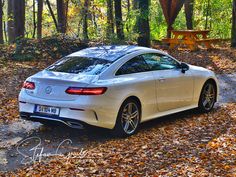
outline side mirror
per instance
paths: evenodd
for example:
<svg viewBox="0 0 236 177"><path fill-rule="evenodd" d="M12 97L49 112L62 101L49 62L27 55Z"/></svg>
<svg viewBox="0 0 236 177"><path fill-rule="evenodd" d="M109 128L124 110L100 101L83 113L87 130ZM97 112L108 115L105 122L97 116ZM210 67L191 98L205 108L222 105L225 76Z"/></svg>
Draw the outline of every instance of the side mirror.
<svg viewBox="0 0 236 177"><path fill-rule="evenodd" d="M188 64L187 64L183 62L180 64L181 72L184 73L189 70L189 68Z"/></svg>

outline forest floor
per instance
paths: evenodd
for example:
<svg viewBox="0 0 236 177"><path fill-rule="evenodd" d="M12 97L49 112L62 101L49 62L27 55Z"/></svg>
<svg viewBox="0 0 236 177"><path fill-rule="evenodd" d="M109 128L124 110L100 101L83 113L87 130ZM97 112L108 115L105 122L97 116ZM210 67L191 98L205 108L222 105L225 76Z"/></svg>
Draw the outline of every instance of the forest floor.
<svg viewBox="0 0 236 177"><path fill-rule="evenodd" d="M30 61L20 61L12 60L10 55L5 52L0 58L0 135L0 171L16 171L6 173L9 175L15 174L25 176L34 174L51 176L56 175L65 176L79 174L83 175L87 174L91 174L103 176L109 173L115 175L132 175L140 176L153 174L167 176L178 176L180 175L191 176L195 174L203 176L216 175L223 176L236 174L236 127L236 50L230 48L228 44L224 44L208 51L203 49L198 51L192 52L184 50L177 50L167 51L179 60L192 64L209 68L215 71L220 81L221 90L220 101L211 113L205 114L200 114L193 110L187 111L158 119L143 124L138 134L125 139L119 139L109 136L109 132L103 129L83 130L73 130L64 127L52 128L45 127L38 123L33 123L20 120L18 111L17 98L23 81L29 76L39 71L55 61L62 55L57 54L53 57L45 51L41 60L37 59ZM33 147L43 148L43 155L47 156L45 153L53 155L57 146L64 140L66 140L60 150L61 155L49 158L40 156L36 156L34 160L33 156L25 157L34 152ZM14 46L10 46L6 50L15 51ZM29 164L24 166L25 162ZM53 49L57 53L57 49Z"/></svg>

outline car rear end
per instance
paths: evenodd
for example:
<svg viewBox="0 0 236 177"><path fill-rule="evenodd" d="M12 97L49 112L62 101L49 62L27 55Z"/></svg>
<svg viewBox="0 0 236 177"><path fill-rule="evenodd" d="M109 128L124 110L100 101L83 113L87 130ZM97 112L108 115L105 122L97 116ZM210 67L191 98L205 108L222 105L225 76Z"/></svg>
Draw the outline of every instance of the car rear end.
<svg viewBox="0 0 236 177"><path fill-rule="evenodd" d="M107 95L111 94L106 86L96 85L95 83L99 78L99 74L90 74L95 71L91 67L91 63L86 68L90 73L82 72L78 73L73 71L70 67L58 67L54 65L36 74L27 79L24 83L21 91L19 95L19 109L21 118L34 121L43 122L59 122L67 125L73 128L83 128L87 124L107 128L113 128L115 121L116 110L111 106L110 101L111 97L107 96ZM97 73L101 67L101 62L99 65L93 65ZM73 66L77 65L73 62ZM67 65L71 63L70 61Z"/></svg>

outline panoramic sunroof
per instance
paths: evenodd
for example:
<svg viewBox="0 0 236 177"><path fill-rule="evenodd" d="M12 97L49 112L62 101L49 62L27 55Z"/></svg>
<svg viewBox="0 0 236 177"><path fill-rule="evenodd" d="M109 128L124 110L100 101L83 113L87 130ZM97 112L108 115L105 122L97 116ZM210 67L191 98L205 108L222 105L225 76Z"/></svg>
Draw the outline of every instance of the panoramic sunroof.
<svg viewBox="0 0 236 177"><path fill-rule="evenodd" d="M93 47L82 50L71 55L72 56L80 56L94 58L98 58L105 59L110 61L114 61L127 54L136 51L140 47L136 46L100 46L98 47Z"/></svg>

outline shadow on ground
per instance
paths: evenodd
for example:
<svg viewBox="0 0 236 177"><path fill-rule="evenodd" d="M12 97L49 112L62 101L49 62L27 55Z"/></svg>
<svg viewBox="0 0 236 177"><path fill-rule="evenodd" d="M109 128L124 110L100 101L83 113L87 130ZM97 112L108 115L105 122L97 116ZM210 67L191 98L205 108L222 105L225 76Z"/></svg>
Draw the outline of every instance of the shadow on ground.
<svg viewBox="0 0 236 177"><path fill-rule="evenodd" d="M36 162L42 160L48 156L56 154L64 154L73 151L81 151L82 149L86 150L86 147L91 145L95 147L100 144L115 137L113 137L110 130L100 128L92 127L88 127L85 129L81 130L69 128L63 125L58 125L55 127L50 126L50 127L43 125L39 123L34 123L27 121L21 120L17 122L10 126L1 127L1 137L0 158L4 159L0 165L0 171L14 170L27 164L31 164L35 161ZM165 126L169 123L171 124L177 120L190 116L198 112L195 110L190 110L188 111L182 112L143 123L140 127L140 133L143 133L143 131L147 131L153 127L158 128Z"/></svg>

